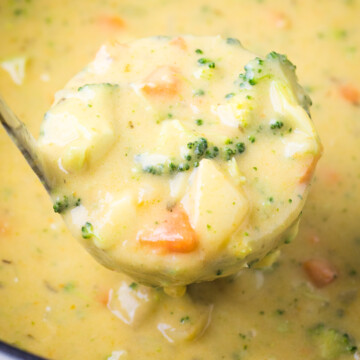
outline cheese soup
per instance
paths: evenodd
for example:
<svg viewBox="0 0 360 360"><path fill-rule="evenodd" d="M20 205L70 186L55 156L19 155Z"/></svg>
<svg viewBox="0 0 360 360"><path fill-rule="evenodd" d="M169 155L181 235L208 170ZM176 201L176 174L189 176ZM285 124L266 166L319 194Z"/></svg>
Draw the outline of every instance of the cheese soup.
<svg viewBox="0 0 360 360"><path fill-rule="evenodd" d="M0 94L37 137L53 179L53 202L4 131L0 131L0 336L1 340L49 359L129 360L134 359L214 360L359 359L360 331L360 232L359 228L360 200L360 70L359 0L221 0L101 0L85 1L5 0L0 2ZM290 242L273 237L274 242L287 242L258 263L252 261L266 254L257 251L257 235L297 220L310 183L310 192L302 213L298 236ZM121 255L125 271L135 275L131 264L144 265L138 279L104 268L74 240L74 234L90 248L112 256ZM298 124L298 117L289 115L289 108L307 118L308 100L293 80L293 68L281 54L286 54L294 65L300 83L312 99L311 115L325 150L311 182L305 180L321 150L309 119ZM190 225L181 230L191 233L190 242L170 244L165 236L159 243L152 237L157 226L178 221ZM196 195L196 184L211 182L215 201L206 203L217 216L196 217L202 198ZM77 140L64 142L64 129L52 127L54 119L67 111L78 120L72 122ZM90 69L106 67L107 53L123 65L115 81ZM122 237L107 236L116 230L102 226L113 209L110 204L118 206ZM219 279L187 286L147 287L137 280L161 279L159 285L176 285L176 275L182 284L214 277ZM230 248L233 244L251 245L250 253L245 245L237 263L249 267L229 276L232 261L241 249ZM143 65L135 58L129 59L132 51L154 48ZM250 69L260 69L270 76L253 83ZM102 174L113 174L110 184L99 192ZM217 231L224 224L233 221L234 228ZM143 223L133 228L132 213ZM211 156L197 156L202 145ZM126 120L114 121L116 113L126 115ZM146 115L149 125L139 125L139 119ZM108 118L98 126L97 114ZM217 255L224 262L210 266ZM86 124L78 114L86 112ZM267 225L257 231L255 223ZM228 204L230 198L235 198L236 205ZM308 144L307 151L296 144ZM71 233L54 207L65 219ZM187 267L179 267L181 257ZM252 116L264 112L264 118ZM152 278L142 279L147 272Z"/></svg>
<svg viewBox="0 0 360 360"><path fill-rule="evenodd" d="M70 231L107 267L126 272L135 279L154 285L183 285L228 275L254 264L281 242L290 242L296 233L298 220L321 148L308 113L310 100L296 81L295 66L283 55L271 51L265 58L257 57L242 48L239 40L233 38L180 36L176 37L161 36L144 39L125 44L113 41L101 47L94 61L70 81L65 88L57 93L55 103L45 116L38 144L52 191L55 212L63 214Z"/></svg>

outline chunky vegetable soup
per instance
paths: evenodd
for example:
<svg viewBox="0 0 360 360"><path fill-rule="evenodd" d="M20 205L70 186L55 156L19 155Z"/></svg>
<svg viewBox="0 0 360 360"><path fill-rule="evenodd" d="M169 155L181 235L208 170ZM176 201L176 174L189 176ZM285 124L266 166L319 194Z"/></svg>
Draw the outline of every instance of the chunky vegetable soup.
<svg viewBox="0 0 360 360"><path fill-rule="evenodd" d="M84 1L5 0L0 5L0 93L46 148L46 137L61 142L62 132L50 129L51 118L61 111L59 100L64 97L63 107L71 99L64 94L54 100L53 94L66 86L67 81L94 58L101 44L133 44L134 39L150 37L160 45L173 39L180 57L182 43L178 34L216 37L223 47L238 46L235 40L228 44L226 38L239 39L242 45L265 61L281 61L283 53L297 66L297 76L312 100L311 115L324 147L301 219L298 236L263 260L232 276L221 266L205 270L218 280L184 287L148 287L131 278L102 267L75 241L59 215L51 208L64 215L69 225L71 212L88 207L89 217L80 219L77 229L81 238L102 250L113 251L105 235L100 233L101 213L97 217L85 199L95 195L81 176L86 171L111 164L112 138L138 132L136 120L121 132L102 129L105 139L96 138L98 150L81 157L81 146L89 146L85 141L74 151L53 149L66 173L53 181L58 185L53 205L41 185L4 132L0 132L0 339L51 359L230 359L359 359L360 317L359 281L360 229L358 223L360 211L360 97L359 0L314 1L224 0L150 0ZM249 123L240 139L233 135L231 125L246 120L245 113L234 117L237 99L246 106L257 93L241 98L240 83L248 81L244 67L256 56L245 52L237 75L238 88L223 87L219 93L213 93L216 107L208 118L201 112L184 123L179 120L182 109L169 107L168 101L157 97L171 93L175 90L166 81L164 87L154 85L154 78L171 79L177 71L171 68L150 70L151 58L144 68L144 74L133 89L145 93L142 98L117 98L129 114L135 101L140 111L147 111L144 101L155 95L159 111L153 114L154 126L146 130L153 138L152 147L121 149L130 155L121 164L134 170L134 175L153 182L179 180L173 187L179 216L184 216L194 226L184 197L186 190L181 183L194 171L200 174L213 165L222 180L249 202L257 199L272 216L302 204L299 196L287 196L291 190L276 183L253 187L257 173L276 172L293 179L301 175L299 159L280 171L260 166L278 155L267 142L275 141L283 150L298 132L286 132L294 125L288 117L264 118L261 133ZM222 68L222 60L213 49L192 45L192 39L183 35L192 64L190 85L186 76L181 78L194 104L208 101L213 79ZM73 101L94 92L105 94L124 91L101 81L102 87L86 81L73 88ZM161 253L169 257L169 244L153 244L149 225L136 238L154 259ZM270 86L276 95L266 104L273 109L282 89L267 79L247 88L250 93L260 86ZM195 159L195 151L203 137L214 158ZM188 268L198 266L191 252L179 252L176 246L174 258L189 254ZM211 135L211 123L216 120L229 132ZM192 244L180 244L180 249L199 251L200 237ZM166 140L175 145L173 154L161 152L161 147ZM248 213L239 227L243 235L255 235L246 229ZM263 158L255 159L254 146L264 146ZM118 192L125 187L112 186L104 191L130 198ZM204 228L218 226L222 224L215 216ZM40 133L41 119L48 110L49 132L45 121ZM98 104L94 102L86 111L91 119ZM171 140L171 127L184 135ZM164 205L171 189L158 195ZM143 201L149 201L149 190L144 184ZM78 181L75 194L65 192ZM317 156L321 149L313 148L309 153ZM214 212L225 205L220 202L214 205ZM175 151L180 146L187 147L186 153ZM134 210L129 205L123 219ZM172 38L153 38L157 35L166 35ZM241 176L233 175L238 166ZM232 73L229 66L223 69L228 74ZM68 188L59 179L69 181ZM254 189L254 197L249 195L249 189Z"/></svg>
<svg viewBox="0 0 360 360"><path fill-rule="evenodd" d="M265 255L271 257L275 246L281 242L290 242L296 234L298 219L321 148L308 113L310 100L296 81L294 65L283 55L271 51L263 60L244 50L235 38L179 36L175 37L152 37L125 44L114 41L101 47L94 61L70 81L65 88L57 93L55 103L45 116L38 144L47 175L51 182L54 210L63 215L70 229L99 260L111 269L126 271L135 279L155 285L183 285L233 274L241 269L255 264Z"/></svg>

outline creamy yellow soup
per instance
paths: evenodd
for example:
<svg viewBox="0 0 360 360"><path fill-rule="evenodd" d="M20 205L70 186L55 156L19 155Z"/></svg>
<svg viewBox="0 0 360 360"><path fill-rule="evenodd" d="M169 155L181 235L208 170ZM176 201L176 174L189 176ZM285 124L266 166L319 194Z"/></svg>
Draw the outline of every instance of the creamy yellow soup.
<svg viewBox="0 0 360 360"><path fill-rule="evenodd" d="M136 280L159 286L184 285L233 274L245 267L253 265L282 242L290 242L296 234L299 215L304 203L311 178L321 151L319 140L309 116L310 99L297 83L294 65L283 55L271 51L265 58L257 57L244 49L239 40L233 38L184 36L172 37L161 36L143 39L124 44L113 41L102 46L93 61L56 94L55 103L45 115L41 129L38 147L54 200L54 210L63 215L70 230L99 261L111 269L126 272Z"/></svg>
<svg viewBox="0 0 360 360"><path fill-rule="evenodd" d="M93 58L101 44L112 38L122 42L155 35L175 36L179 34L210 35L237 38L251 51L262 56L272 51L286 54L297 66L298 78L313 99L312 117L324 146L324 153L318 167L302 217L298 237L261 268L253 268L212 282L189 286L187 295L169 292L171 296L156 288L148 288L123 275L106 269L97 263L74 240L59 215L52 213L52 204L44 190L4 132L0 133L0 260L0 336L4 341L51 359L294 359L357 359L360 334L359 266L360 238L358 219L360 212L360 124L359 19L360 7L359 1L258 1L250 0L116 1L32 1L3 1L0 7L0 90L9 104L34 134L38 134L43 116L53 102L53 94Z"/></svg>

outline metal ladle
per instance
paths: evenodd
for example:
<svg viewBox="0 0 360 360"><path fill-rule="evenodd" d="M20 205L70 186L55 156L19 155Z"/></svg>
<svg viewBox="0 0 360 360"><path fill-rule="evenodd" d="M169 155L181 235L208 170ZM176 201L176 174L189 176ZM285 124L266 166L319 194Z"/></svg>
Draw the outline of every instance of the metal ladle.
<svg viewBox="0 0 360 360"><path fill-rule="evenodd" d="M47 179L40 160L35 140L24 123L18 119L18 118L10 108L5 102L3 98L0 95L0 121L2 125L5 129L8 134L17 147L21 152L32 169L38 177L49 194L51 189L48 179Z"/></svg>

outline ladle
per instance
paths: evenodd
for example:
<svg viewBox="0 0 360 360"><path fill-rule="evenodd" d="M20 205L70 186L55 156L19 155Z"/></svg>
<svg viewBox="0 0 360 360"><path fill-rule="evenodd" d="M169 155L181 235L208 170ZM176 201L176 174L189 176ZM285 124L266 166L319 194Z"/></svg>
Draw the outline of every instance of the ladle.
<svg viewBox="0 0 360 360"><path fill-rule="evenodd" d="M32 169L38 177L49 194L50 192L50 185L46 177L38 155L37 149L34 137L33 137L25 124L19 119L5 102L3 98L0 95L0 121L10 137L17 147L21 152Z"/></svg>

